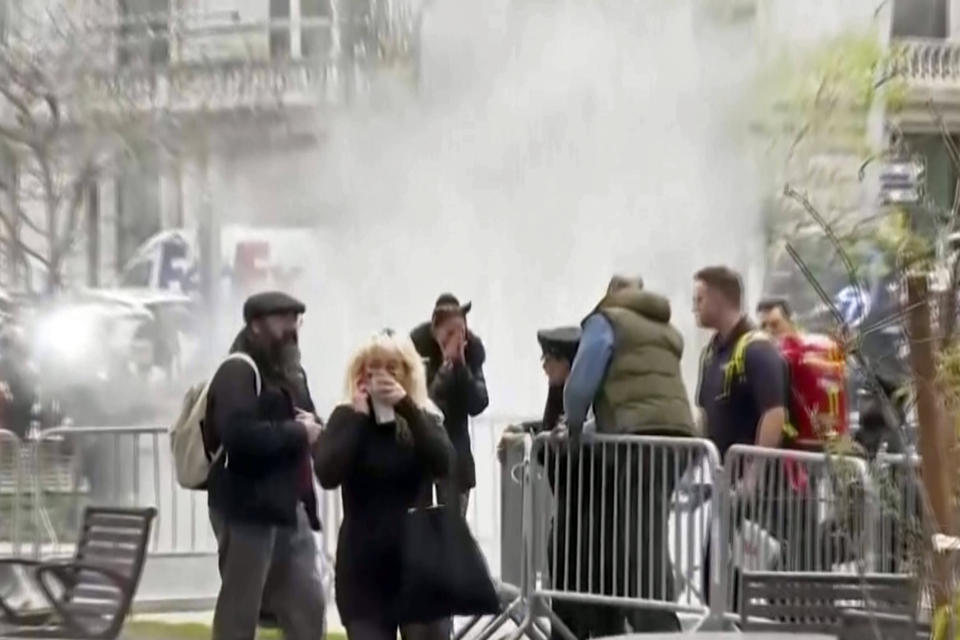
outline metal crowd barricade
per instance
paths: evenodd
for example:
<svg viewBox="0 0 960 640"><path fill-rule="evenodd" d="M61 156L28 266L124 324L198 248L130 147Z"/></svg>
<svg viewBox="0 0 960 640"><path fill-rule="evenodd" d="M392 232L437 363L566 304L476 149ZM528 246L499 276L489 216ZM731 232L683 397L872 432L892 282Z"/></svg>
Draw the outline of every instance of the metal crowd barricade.
<svg viewBox="0 0 960 640"><path fill-rule="evenodd" d="M892 454L880 453L871 467L877 498L875 537L876 549L876 571L885 574L905 574L917 576L924 576L929 570L925 556L930 547L930 541L937 528L934 523L926 497L921 475L921 457L915 453L907 454ZM918 605L920 612L933 616L934 588L929 581L921 580L918 596Z"/></svg>
<svg viewBox="0 0 960 640"><path fill-rule="evenodd" d="M713 444L703 439L653 436L626 436L588 435L580 449L571 455L567 445L544 433L535 438L532 457L537 473L545 474L551 491L535 491L534 475L530 474L531 503L526 506L534 544L528 556L534 578L529 618L547 614L556 630L569 639L588 633L595 635L619 635L626 631L669 630L678 622L677 613L693 614L705 621L709 611L702 590L705 547L718 539L715 522L707 511L691 504L690 496L701 487L720 483L719 457ZM603 614L592 615L587 629L574 629L592 605L603 605ZM537 562L546 550L546 562ZM539 506L545 500L547 509Z"/></svg>
<svg viewBox="0 0 960 640"><path fill-rule="evenodd" d="M531 602L533 564L530 560L534 551L532 531L533 521L532 489L533 485L531 455L533 448L533 437L527 434L517 433L502 436L511 446L522 445L522 454L518 463L510 463L510 479L521 486L519 534L519 556L517 564L517 584L502 582L496 584L503 610L480 628L473 640L488 640L509 622L514 623L517 628L511 637L515 639L525 636L533 640L548 640L550 634L541 621L533 617ZM453 635L456 640L464 638L481 623L480 617L473 617ZM511 520L503 519L504 526L509 526Z"/></svg>
<svg viewBox="0 0 960 640"><path fill-rule="evenodd" d="M26 450L24 471L16 467L23 494L29 494L32 513L32 552L35 557L53 557L71 554L85 505L136 506L150 505L159 509L148 554L152 557L215 557L218 546L209 521L206 493L184 489L177 483L171 453L168 429L164 427L95 427L69 426L39 431ZM334 557L342 510L339 491L319 491L320 511L324 526L318 547L321 564L321 575L329 602L334 598ZM19 550L20 527L15 525L15 552ZM14 522L20 522L20 511L15 509ZM0 443L7 438L0 430ZM1 456L6 448L0 447Z"/></svg>
<svg viewBox="0 0 960 640"><path fill-rule="evenodd" d="M321 570L321 576L327 603L335 603L335 561L339 532L343 519L342 493L339 489L333 490L324 490L315 482L315 488L319 501L319 512L322 528L318 553L322 557Z"/></svg>
<svg viewBox="0 0 960 640"><path fill-rule="evenodd" d="M165 427L90 427L69 426L52 428L39 432L32 443L33 479L34 555L61 555L71 552L84 507L89 504L120 506L156 506L158 514L150 547L150 555L213 555L217 547L210 527L205 494L183 489L177 483L172 462L168 433Z"/></svg>
<svg viewBox="0 0 960 640"><path fill-rule="evenodd" d="M925 509L923 487L920 472L920 459L918 455L892 454L880 453L872 468L877 497L876 563L878 573L917 573L922 560L918 552L926 546L925 541L929 536L925 535Z"/></svg>
<svg viewBox="0 0 960 640"><path fill-rule="evenodd" d="M3 550L0 556L18 556L21 552L23 534L22 521L24 494L24 466L25 450L19 437L13 432L6 430L0 430L0 507L2 511L0 518L0 544Z"/></svg>
<svg viewBox="0 0 960 640"><path fill-rule="evenodd" d="M724 465L726 492L721 501L722 560L718 569L725 577L722 612L729 618L738 612L740 572L747 571L872 573L876 567L875 524L877 520L875 490L866 462L857 458L827 454L736 445L727 452Z"/></svg>

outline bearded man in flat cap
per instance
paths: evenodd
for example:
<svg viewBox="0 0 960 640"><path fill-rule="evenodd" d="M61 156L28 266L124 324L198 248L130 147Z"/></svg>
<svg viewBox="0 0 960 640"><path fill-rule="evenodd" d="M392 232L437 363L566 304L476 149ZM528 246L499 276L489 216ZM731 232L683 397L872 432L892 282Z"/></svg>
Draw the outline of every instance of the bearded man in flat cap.
<svg viewBox="0 0 960 640"><path fill-rule="evenodd" d="M217 540L222 583L215 610L212 635L215 640L253 640L262 610L274 615L287 640L322 639L325 619L323 589L318 569L314 532L320 529L312 472L311 449L321 430L299 361L298 331L306 305L282 292L266 292L249 297L243 308L244 325L231 347L231 355L219 366L210 383L205 418L201 424L206 452L212 463L207 483L210 518Z"/></svg>

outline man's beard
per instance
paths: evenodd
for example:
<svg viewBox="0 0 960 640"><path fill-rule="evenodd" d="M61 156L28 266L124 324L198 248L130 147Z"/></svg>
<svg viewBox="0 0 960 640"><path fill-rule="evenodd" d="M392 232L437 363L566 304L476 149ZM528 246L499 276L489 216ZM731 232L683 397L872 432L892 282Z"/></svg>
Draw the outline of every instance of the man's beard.
<svg viewBox="0 0 960 640"><path fill-rule="evenodd" d="M275 376L288 382L296 380L301 370L297 331L289 331L278 337L270 336L268 343L264 346L263 353L266 363Z"/></svg>
<svg viewBox="0 0 960 640"><path fill-rule="evenodd" d="M279 348L278 361L280 369L288 380L294 380L300 377L302 369L301 364L301 354L296 336L291 340L286 340L282 341Z"/></svg>

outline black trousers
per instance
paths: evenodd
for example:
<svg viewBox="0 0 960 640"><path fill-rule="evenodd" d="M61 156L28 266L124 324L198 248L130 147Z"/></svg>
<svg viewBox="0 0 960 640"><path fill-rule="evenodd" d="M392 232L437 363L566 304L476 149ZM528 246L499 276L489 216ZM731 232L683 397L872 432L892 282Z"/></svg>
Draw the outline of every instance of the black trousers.
<svg viewBox="0 0 960 640"><path fill-rule="evenodd" d="M676 480L676 454L659 450L603 444L585 448L579 456L571 457L563 452L547 458L548 472L557 500L557 508L548 545L548 560L555 590L673 602L675 593L666 534L670 500ZM623 634L629 625L635 632L680 630L679 618L671 611L577 603L556 599L552 609L577 638ZM555 630L551 637L560 638Z"/></svg>
<svg viewBox="0 0 960 640"><path fill-rule="evenodd" d="M346 635L349 640L396 640L398 625L379 621L366 621L358 620L346 624ZM412 624L399 626L401 640L449 640L451 628L443 623L432 623L430 624Z"/></svg>

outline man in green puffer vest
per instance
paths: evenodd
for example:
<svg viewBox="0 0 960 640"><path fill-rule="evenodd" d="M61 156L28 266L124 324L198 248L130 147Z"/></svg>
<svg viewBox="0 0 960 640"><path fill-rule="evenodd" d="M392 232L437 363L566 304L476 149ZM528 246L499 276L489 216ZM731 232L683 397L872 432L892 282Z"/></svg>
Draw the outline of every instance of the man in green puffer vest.
<svg viewBox="0 0 960 640"><path fill-rule="evenodd" d="M600 548L587 551L584 558L601 552L608 567L604 584L598 586L603 594L672 602L675 598L666 533L669 504L682 454L662 446L627 446L597 443L579 448L580 438L590 407L594 411L597 433L612 435L645 435L689 437L694 435L693 416L679 368L684 343L680 334L670 323L670 306L667 298L645 290L641 278L613 277L605 296L583 323L581 341L564 390L566 423L573 452L582 452L583 463L604 464L603 499L594 505L593 519L601 518L604 534L592 543ZM681 630L678 618L672 611L625 609L610 613L608 635L623 634L627 623L634 632Z"/></svg>
<svg viewBox="0 0 960 640"><path fill-rule="evenodd" d="M567 426L572 440L577 441L590 408L594 410L597 432L608 434L648 434L682 436L694 436L693 417L680 369L683 346L682 335L669 323L671 314L669 302L666 298L643 289L642 279L616 276L610 282L607 293L583 323L583 335L564 393Z"/></svg>

